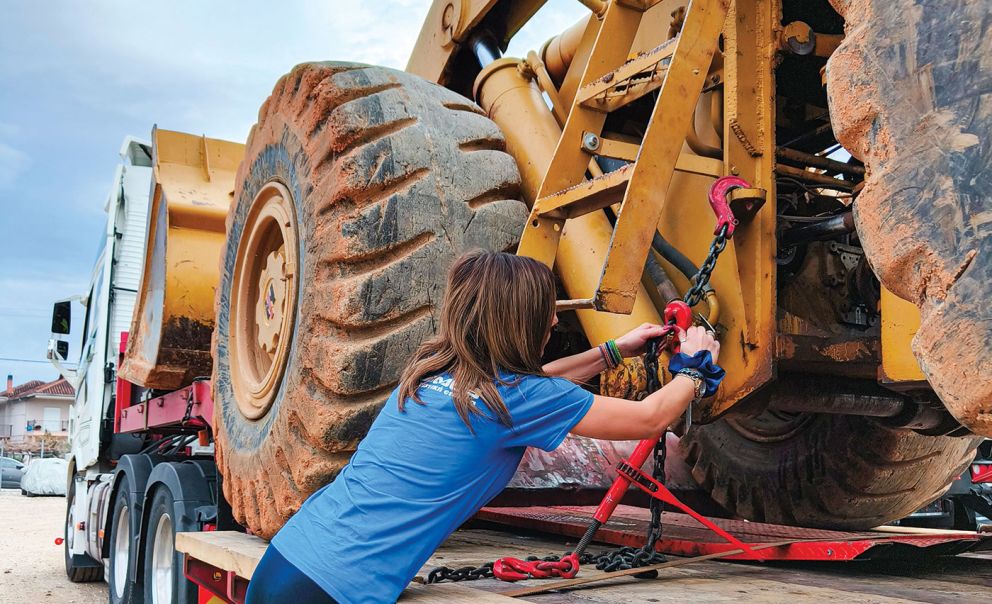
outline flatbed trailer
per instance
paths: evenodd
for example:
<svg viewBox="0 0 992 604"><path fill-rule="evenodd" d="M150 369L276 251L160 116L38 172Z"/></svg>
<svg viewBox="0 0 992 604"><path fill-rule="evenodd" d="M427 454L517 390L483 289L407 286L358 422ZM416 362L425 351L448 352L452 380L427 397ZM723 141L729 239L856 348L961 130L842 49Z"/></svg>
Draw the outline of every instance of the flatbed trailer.
<svg viewBox="0 0 992 604"><path fill-rule="evenodd" d="M888 527L854 533L816 530L716 519L729 532L749 545L791 541L795 544L767 548L764 562L727 562L741 556L692 560L693 556L718 556L730 547L701 533L687 516L665 512L666 535L658 546L680 565L662 569L656 580L617 576L559 591L510 597L523 588L546 586L554 580L528 580L510 584L493 579L428 585L412 583L401 598L402 602L470 602L601 603L758 601L792 603L798 600L823 600L880 603L911 602L988 602L992 593L992 535L968 532ZM475 566L501 557L560 554L572 548L592 508L578 507L486 508L470 523L453 534L435 553L417 575L425 578L433 568ZM243 602L245 591L267 543L258 537L236 532L177 533L176 548L185 554L184 573L201 588L201 603ZM642 509L621 506L597 537L603 540L589 548L595 552L619 544L635 545L643 542ZM609 574L584 566L578 577L595 578Z"/></svg>

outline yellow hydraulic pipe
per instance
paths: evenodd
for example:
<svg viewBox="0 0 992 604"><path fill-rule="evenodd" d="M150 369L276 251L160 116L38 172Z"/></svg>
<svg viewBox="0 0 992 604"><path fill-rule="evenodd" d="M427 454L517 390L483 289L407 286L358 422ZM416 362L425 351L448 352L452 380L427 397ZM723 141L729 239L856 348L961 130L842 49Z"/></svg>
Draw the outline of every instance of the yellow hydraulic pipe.
<svg viewBox="0 0 992 604"><path fill-rule="evenodd" d="M474 93L480 105L500 127L506 139L508 152L515 157L521 173L523 194L526 202L532 205L562 132L535 83L520 72L518 59L503 58L493 63L481 72L475 82ZM555 267L570 298L590 298L596 289L612 233L612 227L603 212L595 212L568 221L557 252ZM587 310L576 311L587 338L594 345L616 337L645 322L660 323L661 319L643 286L638 292L632 314L623 315Z"/></svg>
<svg viewBox="0 0 992 604"><path fill-rule="evenodd" d="M592 15L587 15L574 24L562 33L548 40L542 47L539 54L541 59L547 67L548 72L555 84L560 86L573 59Z"/></svg>

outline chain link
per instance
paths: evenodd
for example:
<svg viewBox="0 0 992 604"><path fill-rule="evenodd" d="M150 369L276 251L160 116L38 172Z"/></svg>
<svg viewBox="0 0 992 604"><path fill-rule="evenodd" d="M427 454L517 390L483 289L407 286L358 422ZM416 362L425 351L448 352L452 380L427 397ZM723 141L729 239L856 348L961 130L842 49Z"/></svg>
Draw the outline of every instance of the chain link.
<svg viewBox="0 0 992 604"><path fill-rule="evenodd" d="M454 569L444 566L431 570L425 582L429 584L446 581L457 582L469 580L477 580L493 577L493 563L489 562L478 567L467 566Z"/></svg>
<svg viewBox="0 0 992 604"><path fill-rule="evenodd" d="M693 284L686 293L683 299L691 308L700 302L710 279L711 274L715 267L717 259L724 250L728 240L726 234L728 226L724 225L716 236L711 244L707 257L701 266L698 273L693 278Z"/></svg>

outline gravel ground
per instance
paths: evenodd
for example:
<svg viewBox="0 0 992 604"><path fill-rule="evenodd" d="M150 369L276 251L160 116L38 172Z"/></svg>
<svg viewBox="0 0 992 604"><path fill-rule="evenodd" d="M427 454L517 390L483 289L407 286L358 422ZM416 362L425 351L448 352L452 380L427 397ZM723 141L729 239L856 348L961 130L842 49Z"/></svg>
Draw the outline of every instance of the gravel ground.
<svg viewBox="0 0 992 604"><path fill-rule="evenodd" d="M18 490L2 489L0 493L0 602L12 604L43 602L85 604L107 602L107 586L105 582L87 583L71 583L65 575L63 545L55 546L55 539L62 536L66 501L64 497L23 497Z"/></svg>

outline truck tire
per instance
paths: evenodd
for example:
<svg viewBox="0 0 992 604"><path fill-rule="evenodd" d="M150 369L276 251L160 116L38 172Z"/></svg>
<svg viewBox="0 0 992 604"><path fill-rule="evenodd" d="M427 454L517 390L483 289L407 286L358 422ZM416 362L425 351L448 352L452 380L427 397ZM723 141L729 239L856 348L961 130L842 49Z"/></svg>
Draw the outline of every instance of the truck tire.
<svg viewBox="0 0 992 604"><path fill-rule="evenodd" d="M694 425L680 443L680 452L690 466L694 480L732 515L759 522L850 530L867 529L906 516L941 496L973 459L980 439L923 435L909 430L890 428L867 416L791 413L767 410L755 417L729 416L707 425ZM760 394L759 408L774 408L778 397L816 398L824 389L781 378Z"/></svg>
<svg viewBox="0 0 992 604"><path fill-rule="evenodd" d="M130 480L125 472L119 480L113 506L111 528L112 526L109 560L109 604L142 604L143 595L139 587L131 578L137 575L132 567L136 564L138 541L136 537L140 523L140 516L136 509L131 493Z"/></svg>
<svg viewBox="0 0 992 604"><path fill-rule="evenodd" d="M175 549L175 535L177 531L199 531L199 526L188 526L181 516L176 514L173 494L167 486L158 485L150 501L146 528L142 541L144 550L143 555L143 579L144 600L149 604L196 604L198 595L198 587L185 577L183 569L183 554Z"/></svg>
<svg viewBox="0 0 992 604"><path fill-rule="evenodd" d="M70 474L66 500L67 506L63 540L64 550L65 568L67 576L71 582L92 582L102 580L104 575L103 565L86 554L74 555L71 552L73 545L72 540L75 533L73 528L75 524L74 511L76 490L74 477Z"/></svg>
<svg viewBox="0 0 992 604"><path fill-rule="evenodd" d="M954 417L976 434L992 437L992 326L987 304L992 294L992 241L989 208L992 203L992 101L988 92L992 69L984 58L992 55L992 39L987 30L992 14L992 3L967 0L830 0L846 22L846 38L827 63L827 86L833 128L839 142L867 166L866 184L853 207L857 230L872 268L887 289L920 307L922 323L913 341L913 351L931 386Z"/></svg>
<svg viewBox="0 0 992 604"><path fill-rule="evenodd" d="M217 454L225 494L236 520L264 538L270 538L312 492L330 481L347 462L393 388L406 361L422 341L434 332L448 264L462 252L474 248L501 250L514 248L527 217L527 208L517 200L520 175L497 127L469 99L401 71L348 63L301 64L277 83L249 137L227 223L228 236L217 295L213 377Z"/></svg>

